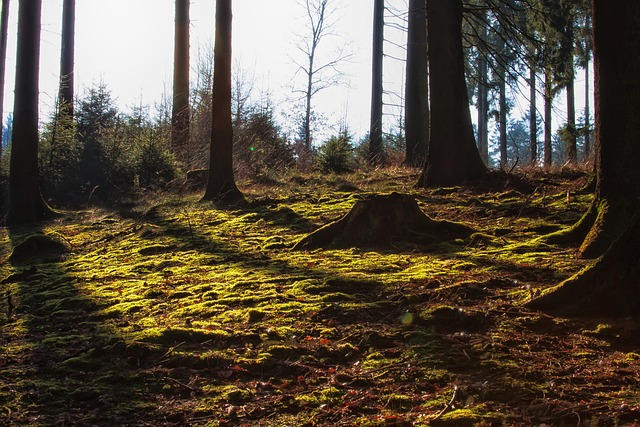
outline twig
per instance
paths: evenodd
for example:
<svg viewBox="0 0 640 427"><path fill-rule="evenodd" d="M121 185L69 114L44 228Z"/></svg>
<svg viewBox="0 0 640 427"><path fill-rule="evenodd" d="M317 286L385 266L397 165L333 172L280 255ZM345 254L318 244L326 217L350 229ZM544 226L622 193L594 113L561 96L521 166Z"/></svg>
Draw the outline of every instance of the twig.
<svg viewBox="0 0 640 427"><path fill-rule="evenodd" d="M185 209L185 214L189 228L189 230L192 242L194 241L194 237L193 230L189 214L188 210Z"/></svg>
<svg viewBox="0 0 640 427"><path fill-rule="evenodd" d="M169 348L165 353L163 356L161 356L157 363L158 364L159 364L165 361L167 357L171 355L174 351L174 350L187 343L185 342L181 342L174 346Z"/></svg>
<svg viewBox="0 0 640 427"><path fill-rule="evenodd" d="M181 382L177 380L170 377L165 377L165 379L183 387L191 391L195 392L197 390L195 389L189 385Z"/></svg>
<svg viewBox="0 0 640 427"><path fill-rule="evenodd" d="M458 389L458 385L454 386L454 390L453 395L451 399L447 404L431 421L434 421L438 419L452 407L457 397Z"/></svg>

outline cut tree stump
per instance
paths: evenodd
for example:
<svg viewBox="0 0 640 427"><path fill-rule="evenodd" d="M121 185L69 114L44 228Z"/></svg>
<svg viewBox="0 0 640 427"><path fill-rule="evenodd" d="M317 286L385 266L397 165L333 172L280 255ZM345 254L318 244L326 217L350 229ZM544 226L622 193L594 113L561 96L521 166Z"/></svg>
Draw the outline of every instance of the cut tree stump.
<svg viewBox="0 0 640 427"><path fill-rule="evenodd" d="M392 193L388 195L375 195L363 200L358 201L348 213L340 219L324 226L306 236L293 246L293 250L300 250L322 248L343 248L356 247L369 249L374 248L396 249L407 244L419 247L461 238L467 238L476 231L463 224L447 221L437 221L430 218L421 211L414 197L406 194Z"/></svg>

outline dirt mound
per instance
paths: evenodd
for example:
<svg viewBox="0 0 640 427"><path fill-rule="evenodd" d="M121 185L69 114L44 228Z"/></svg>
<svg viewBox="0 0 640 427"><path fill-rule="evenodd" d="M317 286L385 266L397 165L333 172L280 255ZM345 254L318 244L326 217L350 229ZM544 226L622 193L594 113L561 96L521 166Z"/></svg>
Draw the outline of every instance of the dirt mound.
<svg viewBox="0 0 640 427"><path fill-rule="evenodd" d="M12 252L9 257L9 261L13 264L21 264L37 260L45 262L53 262L61 260L63 256L71 251L71 245L61 236L54 234L44 234L36 233L28 236L14 247Z"/></svg>

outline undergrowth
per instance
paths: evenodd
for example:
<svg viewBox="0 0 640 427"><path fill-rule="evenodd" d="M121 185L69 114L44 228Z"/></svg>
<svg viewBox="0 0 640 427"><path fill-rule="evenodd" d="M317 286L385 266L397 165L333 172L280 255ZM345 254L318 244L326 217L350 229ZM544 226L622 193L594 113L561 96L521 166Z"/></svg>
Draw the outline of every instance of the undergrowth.
<svg viewBox="0 0 640 427"><path fill-rule="evenodd" d="M43 235L62 243L56 251L33 248L0 267L2 281L0 309L0 418L2 425L405 426L519 426L632 425L640 416L638 327L633 322L561 319L525 309L520 305L544 289L574 274L587 264L574 256L575 249L542 243L535 238L573 224L589 206L590 196L577 193L580 182L560 175L528 178L526 187L414 189L414 172L400 169L338 176L299 175L269 185L246 182L241 187L253 204L240 209L222 210L198 201L198 195L174 196L116 209L75 212L39 228L1 230L0 257L4 260L30 236ZM363 195L391 191L414 194L424 212L433 218L465 222L480 231L469 241L454 241L414 250L288 250L309 231L343 216Z"/></svg>

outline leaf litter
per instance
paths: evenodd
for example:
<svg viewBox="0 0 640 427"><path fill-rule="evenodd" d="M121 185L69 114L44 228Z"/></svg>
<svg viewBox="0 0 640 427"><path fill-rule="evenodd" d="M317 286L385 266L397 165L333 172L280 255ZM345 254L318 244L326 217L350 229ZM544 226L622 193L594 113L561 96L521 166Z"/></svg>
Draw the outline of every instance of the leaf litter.
<svg viewBox="0 0 640 427"><path fill-rule="evenodd" d="M221 210L197 200L197 195L151 200L132 207L75 212L37 229L2 230L0 324L0 420L7 425L375 426L608 426L637 424L640 419L640 340L635 319L562 319L522 308L522 303L589 264L574 257L575 248L541 244L535 238L574 223L587 208L591 197L578 191L583 176L540 174L519 179L520 184L497 188L413 190L414 171L399 169L380 171L376 176L349 175L338 178L303 174L285 183L244 183L243 190L255 202L239 210ZM358 199L400 190L415 197L422 211L433 219L462 222L478 231L469 239L413 247L289 250L308 233L345 215ZM20 262L8 261L13 249L42 240L48 243L45 257L20 256Z"/></svg>

